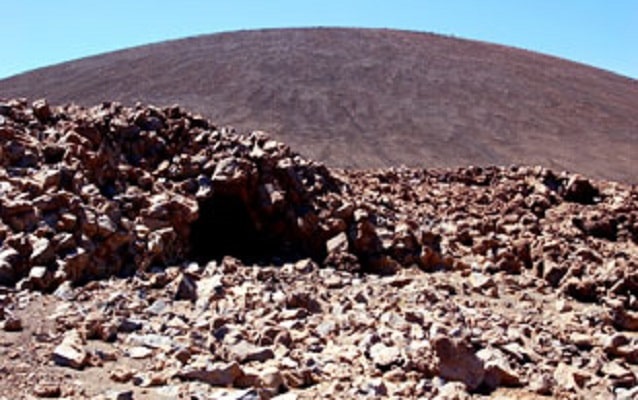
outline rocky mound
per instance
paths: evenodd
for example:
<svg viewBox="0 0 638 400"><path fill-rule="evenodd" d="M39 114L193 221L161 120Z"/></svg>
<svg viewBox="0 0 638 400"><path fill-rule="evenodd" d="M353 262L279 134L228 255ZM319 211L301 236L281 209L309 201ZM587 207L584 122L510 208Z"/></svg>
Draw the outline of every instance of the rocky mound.
<svg viewBox="0 0 638 400"><path fill-rule="evenodd" d="M259 131L243 137L175 107L126 107L110 102L88 109L72 105L53 108L44 101L9 100L0 104L0 241L0 284L5 285L0 308L6 331L21 331L23 343L44 342L45 356L24 362L41 366L43 379L59 373L44 360L78 369L115 361L133 372L125 376L111 373L110 380L140 387L161 387L165 394L208 392L221 385L248 389L241 395L269 397L283 392L310 397L346 391L349 397L371 396L434 397L503 394L502 387L518 388L514 396L631 393L638 374L638 193L636 187L532 167L471 167L454 170L395 169L372 171L331 170L303 158ZM61 387L45 380L37 390L87 396L97 390L95 382L83 388ZM101 339L125 353L90 348L85 339ZM49 322L29 328L29 315L48 315ZM21 383L19 364L10 364L16 380ZM99 283L85 283L117 276L129 278ZM55 293L40 297L34 290Z"/></svg>
<svg viewBox="0 0 638 400"><path fill-rule="evenodd" d="M592 177L637 184L638 170L634 155L638 153L638 81L588 66L520 49L427 33L379 29L308 28L304 29L274 29L221 33L152 44L67 62L0 80L0 97L46 98L57 104L72 102L86 106L114 100L130 106L138 102L167 106L177 103L214 121L235 126L241 133L262 129L307 157L339 168L384 168L402 165L452 168L469 165L541 165L558 170L577 171Z"/></svg>
<svg viewBox="0 0 638 400"><path fill-rule="evenodd" d="M326 239L349 228L348 224L329 221L339 209L339 184L324 167L301 158L260 132L244 137L216 129L203 119L183 112L178 108L158 109L154 107L130 109L109 103L87 110L72 105L53 112L43 100L28 108L24 102L11 101L2 105L2 229L3 247L0 279L7 285L28 276L24 284L48 291L67 279L75 283L148 269L153 266L161 267L191 259L212 258L228 254L255 261L308 256L321 261L326 255ZM354 209L340 210L342 218L350 219Z"/></svg>

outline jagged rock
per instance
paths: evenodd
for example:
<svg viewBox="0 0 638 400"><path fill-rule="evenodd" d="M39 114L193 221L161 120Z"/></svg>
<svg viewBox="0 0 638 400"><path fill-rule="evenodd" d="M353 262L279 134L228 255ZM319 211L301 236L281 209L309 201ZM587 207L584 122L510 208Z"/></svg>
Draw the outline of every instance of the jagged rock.
<svg viewBox="0 0 638 400"><path fill-rule="evenodd" d="M54 350L52 356L53 360L57 365L69 367L76 369L83 369L87 364L89 359L89 355L85 349L85 345L81 336L77 330L72 330L67 332L66 332L62 341Z"/></svg>
<svg viewBox="0 0 638 400"><path fill-rule="evenodd" d="M485 372L483 380L483 384L489 388L494 389L501 386L521 386L521 380L517 372L512 369L504 354L496 349L483 349L476 353L476 356L483 361Z"/></svg>
<svg viewBox="0 0 638 400"><path fill-rule="evenodd" d="M303 259L298 261L294 264L294 268L298 273L307 274L312 272L318 268L317 264L311 259L307 258L308 259Z"/></svg>
<svg viewBox="0 0 638 400"><path fill-rule="evenodd" d="M136 346L127 350L127 353L128 357L135 359L142 359L150 357L153 353L153 350L147 347L141 346Z"/></svg>
<svg viewBox="0 0 638 400"><path fill-rule="evenodd" d="M568 391L577 391L584 386L589 377L581 371L574 367L568 365L564 363L559 363L559 364L554 371L553 376L554 379L559 386L560 387Z"/></svg>
<svg viewBox="0 0 638 400"><path fill-rule="evenodd" d="M8 316L2 323L2 328L4 331L11 332L17 332L22 330L23 328L21 319L14 316Z"/></svg>
<svg viewBox="0 0 638 400"><path fill-rule="evenodd" d="M229 347L230 358L240 363L246 363L252 361L257 361L262 362L274 358L275 354L269 347L255 346L245 341L241 341Z"/></svg>
<svg viewBox="0 0 638 400"><path fill-rule="evenodd" d="M638 397L638 386L629 389L621 388L617 388L615 391L615 399L618 400L632 400Z"/></svg>
<svg viewBox="0 0 638 400"><path fill-rule="evenodd" d="M583 204L593 204L596 197L599 197L599 191L592 185L590 181L583 177L578 175L575 175L570 178L565 187L565 191L564 196L566 200Z"/></svg>
<svg viewBox="0 0 638 400"><path fill-rule="evenodd" d="M176 376L181 379L190 380L195 380L207 383L207 384L217 386L230 386L244 374L242 370L236 362L230 363L214 363L204 359L199 359L194 362L187 365L177 372Z"/></svg>
<svg viewBox="0 0 638 400"><path fill-rule="evenodd" d="M347 252L348 248L348 238L345 232L342 232L327 241L326 245L328 254L331 254L341 252Z"/></svg>
<svg viewBox="0 0 638 400"><path fill-rule="evenodd" d="M467 393L466 389L462 383L458 382L449 382L438 388L438 394L432 399L437 400L468 400L472 397Z"/></svg>
<svg viewBox="0 0 638 400"><path fill-rule="evenodd" d="M260 400L265 397L260 395L259 391L255 389L246 389L224 395L218 398L221 400Z"/></svg>
<svg viewBox="0 0 638 400"><path fill-rule="evenodd" d="M37 383L33 388L33 394L38 397L45 398L57 398L62 395L62 391L59 383L47 382L43 382L41 383Z"/></svg>
<svg viewBox="0 0 638 400"><path fill-rule="evenodd" d="M433 345L437 358L437 366L438 374L442 377L449 380L463 382L470 391L476 390L484 380L485 374L484 363L465 342L444 336L439 336L433 339Z"/></svg>
<svg viewBox="0 0 638 400"><path fill-rule="evenodd" d="M291 309L302 308L306 310L311 313L317 313L321 311L321 304L314 298L313 294L306 292L297 291L288 295L285 300L286 307Z"/></svg>
<svg viewBox="0 0 638 400"><path fill-rule="evenodd" d="M618 307L613 310L613 314L614 324L618 327L623 330L632 331L638 331L638 311L628 310L622 307Z"/></svg>
<svg viewBox="0 0 638 400"><path fill-rule="evenodd" d="M551 395L553 386L556 384L553 378L546 374L538 374L540 375L533 376L529 384L529 389L533 392L537 393L544 396Z"/></svg>
<svg viewBox="0 0 638 400"><path fill-rule="evenodd" d="M633 372L628 368L624 366L616 361L611 362L607 363L601 368L601 373L608 377L613 381L616 386L629 387L637 386L636 385L638 382L638 375Z"/></svg>
<svg viewBox="0 0 638 400"><path fill-rule="evenodd" d="M260 372L260 379L261 387L267 391L269 395L274 396L282 392L285 388L283 377L279 369L274 367L270 367Z"/></svg>
<svg viewBox="0 0 638 400"><path fill-rule="evenodd" d="M598 238L605 239L616 242L618 234L618 220L612 216L603 214L599 212L588 212L586 213L582 213L572 219L573 224L586 235Z"/></svg>
<svg viewBox="0 0 638 400"><path fill-rule="evenodd" d="M29 272L29 274L25 283L28 287L37 289L42 290L46 290L51 284L53 280L52 274L48 270L45 266L33 266Z"/></svg>
<svg viewBox="0 0 638 400"><path fill-rule="evenodd" d="M133 400L134 398L134 392L131 390L108 390L104 395L104 397L99 399L108 400Z"/></svg>
<svg viewBox="0 0 638 400"><path fill-rule="evenodd" d="M395 347L389 347L382 343L376 343L371 347L369 351L371 359L378 368L382 369L386 369L390 368L393 364L399 364L402 362L401 355L400 351Z"/></svg>
<svg viewBox="0 0 638 400"><path fill-rule="evenodd" d="M315 383L316 379L310 370L306 368L300 368L302 369L289 370L282 372L283 379L286 386L292 388L302 388L307 387Z"/></svg>
<svg viewBox="0 0 638 400"><path fill-rule="evenodd" d="M120 383L124 383L128 382L132 379L134 375L134 371L128 368L117 368L109 372L109 376L112 381Z"/></svg>
<svg viewBox="0 0 638 400"><path fill-rule="evenodd" d="M20 254L17 250L11 247L0 250L0 284L9 284L13 283L15 278L17 274L15 267L19 265L21 259Z"/></svg>
<svg viewBox="0 0 638 400"><path fill-rule="evenodd" d="M197 299L198 292L197 283L192 277L187 274L180 274L177 280L177 288L174 296L175 300L189 300L195 302Z"/></svg>
<svg viewBox="0 0 638 400"><path fill-rule="evenodd" d="M52 113L50 107L45 99L40 99L35 101L34 101L32 105L33 111L36 116L40 121L45 122L52 117Z"/></svg>

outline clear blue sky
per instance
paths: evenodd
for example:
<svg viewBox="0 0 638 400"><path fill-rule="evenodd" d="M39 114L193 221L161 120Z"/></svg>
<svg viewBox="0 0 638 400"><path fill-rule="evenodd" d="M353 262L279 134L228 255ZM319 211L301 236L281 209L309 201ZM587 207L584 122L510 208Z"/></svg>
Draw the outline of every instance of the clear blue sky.
<svg viewBox="0 0 638 400"><path fill-rule="evenodd" d="M0 78L43 66L113 50L169 39L232 30L278 27L331 26L395 28L439 33L509 45L550 54L609 70L638 79L638 0L396 0L392 1L362 0L254 0L197 1L193 0L108 0L104 1L76 0L15 0L2 2L0 9Z"/></svg>

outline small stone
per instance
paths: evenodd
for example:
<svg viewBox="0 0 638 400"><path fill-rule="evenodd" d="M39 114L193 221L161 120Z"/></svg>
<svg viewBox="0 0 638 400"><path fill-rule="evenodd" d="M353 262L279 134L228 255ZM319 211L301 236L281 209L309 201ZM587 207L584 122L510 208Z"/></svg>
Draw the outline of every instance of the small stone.
<svg viewBox="0 0 638 400"><path fill-rule="evenodd" d="M613 310L614 324L620 329L634 332L638 332L638 311L634 311L620 307Z"/></svg>
<svg viewBox="0 0 638 400"><path fill-rule="evenodd" d="M561 313L567 312L572 310L572 307L566 299L561 298L556 301L555 305L556 311L560 312Z"/></svg>
<svg viewBox="0 0 638 400"><path fill-rule="evenodd" d="M69 301L73 300L75 297L75 292L72 285L71 281L63 281L57 288L54 292L53 295L58 298L62 300Z"/></svg>
<svg viewBox="0 0 638 400"><path fill-rule="evenodd" d="M496 349L486 348L477 352L476 356L484 362L485 374L483 384L492 389L494 389L500 386L507 386L509 387L520 386L521 383L519 375L511 368L507 359L503 353Z"/></svg>
<svg viewBox="0 0 638 400"><path fill-rule="evenodd" d="M104 400L133 400L134 396L133 391L131 390L108 390L104 395Z"/></svg>
<svg viewBox="0 0 638 400"><path fill-rule="evenodd" d="M614 392L615 398L615 400L634 400L638 398L638 386L631 388L628 389L624 388L616 388Z"/></svg>
<svg viewBox="0 0 638 400"><path fill-rule="evenodd" d="M487 289L495 286L494 280L489 276L485 274L479 273L472 273L469 278L470 283L474 289L480 292Z"/></svg>
<svg viewBox="0 0 638 400"><path fill-rule="evenodd" d="M143 323L142 321L135 320L127 318L126 318L122 320L117 328L118 332L129 333L134 332L139 330L142 329Z"/></svg>
<svg viewBox="0 0 638 400"><path fill-rule="evenodd" d="M532 377L529 383L529 387L531 391L544 396L552 395L552 387L554 386L554 382L552 378L547 374L540 374Z"/></svg>
<svg viewBox="0 0 638 400"><path fill-rule="evenodd" d="M84 337L88 339L99 339L107 342L111 342L115 340L117 335L118 325L110 321L107 321L105 315L99 312L91 312L86 316L82 325L83 329Z"/></svg>
<svg viewBox="0 0 638 400"><path fill-rule="evenodd" d="M438 388L438 394L432 400L470 400L471 396L467 393L466 389L462 383L458 382L447 382Z"/></svg>
<svg viewBox="0 0 638 400"><path fill-rule="evenodd" d="M114 382L123 383L129 382L133 377L134 375L134 371L124 367L118 367L110 372L109 375L110 379L114 381Z"/></svg>
<svg viewBox="0 0 638 400"><path fill-rule="evenodd" d="M175 352L174 357L183 364L186 364L189 360L190 359L192 354L191 353L186 347L181 347Z"/></svg>
<svg viewBox="0 0 638 400"><path fill-rule="evenodd" d="M148 347L152 349L157 349L170 350L175 344L172 338L167 336L156 334L148 334L144 335L132 334L128 336L128 342L135 345L139 345Z"/></svg>
<svg viewBox="0 0 638 400"><path fill-rule="evenodd" d="M598 189L593 186L589 180L579 175L573 175L566 184L564 196L566 201L575 202L582 204L594 204L595 200L599 195Z"/></svg>
<svg viewBox="0 0 638 400"><path fill-rule="evenodd" d="M307 274L308 274L314 271L318 268L317 264L311 259L307 258L308 259L303 259L298 261L294 264L294 268L298 273Z"/></svg>
<svg viewBox="0 0 638 400"><path fill-rule="evenodd" d="M133 376L132 380L134 385L146 388L151 387L162 386L166 384L168 380L168 376L164 373L158 372L150 372L146 373L141 373L137 375Z"/></svg>
<svg viewBox="0 0 638 400"><path fill-rule="evenodd" d="M584 386L586 378L579 370L562 362L556 367L553 375L554 379L559 386L565 390L572 391L576 391Z"/></svg>
<svg viewBox="0 0 638 400"><path fill-rule="evenodd" d="M163 299L159 299L159 300L154 301L145 311L153 315L161 315L167 312L168 307L168 303L164 300Z"/></svg>
<svg viewBox="0 0 638 400"><path fill-rule="evenodd" d="M209 306L210 302L223 297L224 293L224 284L222 275L214 275L212 276L203 278L198 281L197 286L196 300L198 309L204 309Z"/></svg>
<svg viewBox="0 0 638 400"><path fill-rule="evenodd" d="M51 260L55 255L53 246L51 246L51 242L45 238L34 238L32 246L33 250L31 254L30 259L33 263L40 262L45 263Z"/></svg>
<svg viewBox="0 0 638 400"><path fill-rule="evenodd" d="M30 269L28 277L29 286L41 290L46 289L49 285L51 279L47 279L50 275L46 267L42 266L35 266Z"/></svg>
<svg viewBox="0 0 638 400"><path fill-rule="evenodd" d="M230 393L223 396L217 397L217 399L222 400L260 400L263 398L257 389L250 388L250 389L241 390L236 392Z"/></svg>
<svg viewBox="0 0 638 400"><path fill-rule="evenodd" d="M153 350L143 346L137 346L129 349L127 352L128 357L135 359L142 359L150 357L153 354Z"/></svg>
<svg viewBox="0 0 638 400"><path fill-rule="evenodd" d="M261 383L263 388L268 390L270 395L275 395L281 392L285 386L282 375L278 368L273 367L269 367L260 372L260 377Z"/></svg>
<svg viewBox="0 0 638 400"><path fill-rule="evenodd" d="M587 350L591 349L594 345L594 339L591 335L575 332L570 335L570 341L575 344L578 348L583 350Z"/></svg>
<svg viewBox="0 0 638 400"><path fill-rule="evenodd" d="M348 240L347 236L345 232L342 232L327 241L326 245L328 254L339 252L347 252L348 248Z"/></svg>
<svg viewBox="0 0 638 400"><path fill-rule="evenodd" d="M395 347L389 347L382 343L376 343L371 347L369 351L371 359L378 368L383 369L387 369L393 365L402 363L401 355L400 351Z"/></svg>
<svg viewBox="0 0 638 400"><path fill-rule="evenodd" d="M49 120L52 116L51 110L46 100L44 99L38 99L32 103L32 106L34 114L40 121L45 122Z"/></svg>
<svg viewBox="0 0 638 400"><path fill-rule="evenodd" d="M46 398L57 398L61 396L62 392L59 384L55 383L38 383L33 387L33 392L37 397Z"/></svg>
<svg viewBox="0 0 638 400"><path fill-rule="evenodd" d="M200 359L185 366L176 373L176 377L185 380L195 380L216 386L230 386L245 373L236 362L230 363L214 363L207 360Z"/></svg>
<svg viewBox="0 0 638 400"><path fill-rule="evenodd" d="M262 362L275 357L274 353L271 348L267 347L256 346L245 341L240 341L240 342L230 347L229 352L232 359L240 363L246 363L252 361L257 361Z"/></svg>
<svg viewBox="0 0 638 400"><path fill-rule="evenodd" d="M631 370L622 365L616 361L611 361L602 365L601 371L604 375L608 376L613 379L619 379L623 380L627 379L631 381L635 382L636 377Z"/></svg>
<svg viewBox="0 0 638 400"><path fill-rule="evenodd" d="M15 316L8 316L3 323L3 330L9 332L17 332L22 330L23 329L22 320L19 318Z"/></svg>
<svg viewBox="0 0 638 400"><path fill-rule="evenodd" d="M177 289L174 297L176 301L177 300L188 300L194 302L197 300L197 294L198 294L196 281L192 277L187 274L181 274L178 279L177 284Z"/></svg>
<svg viewBox="0 0 638 400"><path fill-rule="evenodd" d="M252 368L247 367L243 369L244 374L238 378L234 381L233 386L237 388L250 388L257 387L261 386L261 382L259 374L259 371Z"/></svg>
<svg viewBox="0 0 638 400"><path fill-rule="evenodd" d="M363 383L360 387L359 391L367 394L375 398L384 397L388 395L388 390L386 385L383 380L384 379L378 378L373 378Z"/></svg>
<svg viewBox="0 0 638 400"><path fill-rule="evenodd" d="M315 383L315 378L314 378L311 370L306 368L298 368L296 369L283 371L282 376L287 387L294 388L301 388L309 386Z"/></svg>

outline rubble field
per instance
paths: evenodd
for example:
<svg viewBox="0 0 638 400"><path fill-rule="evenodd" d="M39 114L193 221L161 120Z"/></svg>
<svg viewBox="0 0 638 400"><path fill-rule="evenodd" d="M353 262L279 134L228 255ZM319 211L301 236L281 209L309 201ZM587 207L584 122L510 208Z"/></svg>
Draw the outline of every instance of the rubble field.
<svg viewBox="0 0 638 400"><path fill-rule="evenodd" d="M534 166L359 170L331 169L305 158L261 131L242 136L179 108L106 103L90 108L68 105L53 108L44 100L4 99L0 107L0 399L51 397L110 399L311 399L315 398L536 399L633 399L638 397L638 187Z"/></svg>

